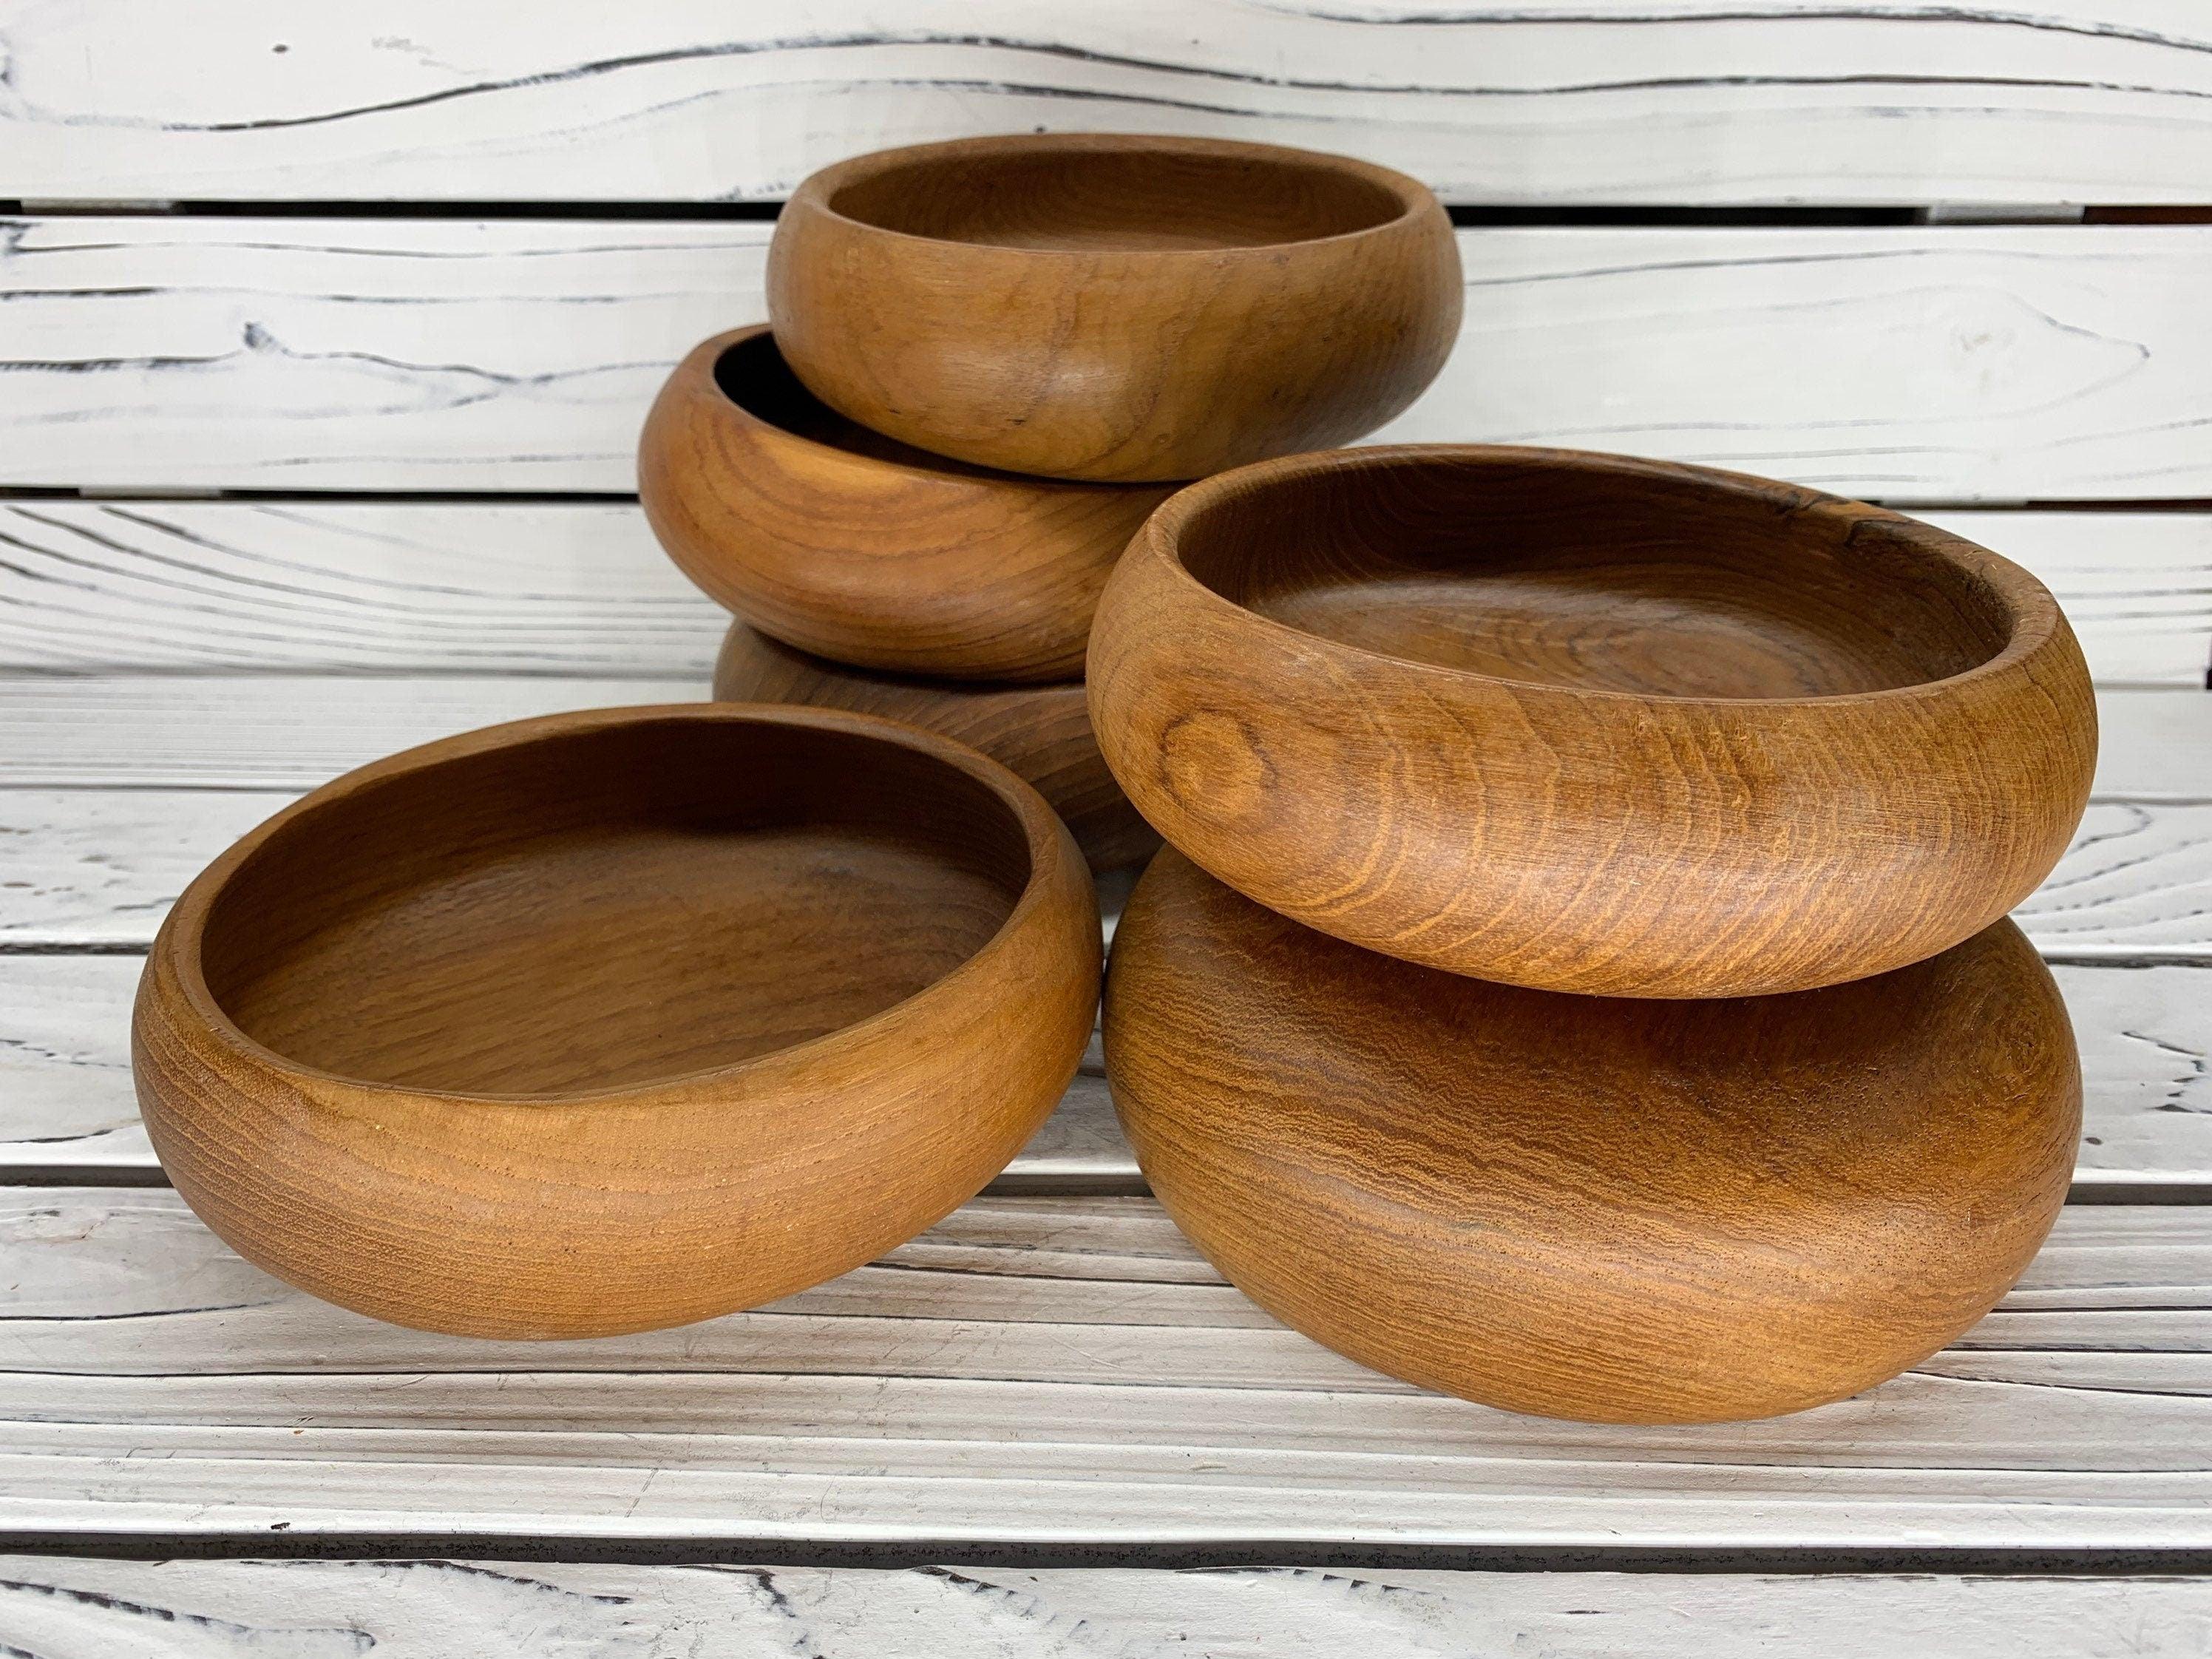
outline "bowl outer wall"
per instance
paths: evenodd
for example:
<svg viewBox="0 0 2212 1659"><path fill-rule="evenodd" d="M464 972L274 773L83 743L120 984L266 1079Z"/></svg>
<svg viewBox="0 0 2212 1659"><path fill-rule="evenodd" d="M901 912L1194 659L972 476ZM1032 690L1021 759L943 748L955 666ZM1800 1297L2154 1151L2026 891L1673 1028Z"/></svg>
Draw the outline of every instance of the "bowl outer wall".
<svg viewBox="0 0 2212 1659"><path fill-rule="evenodd" d="M1090 707L1103 757L1131 799L1170 843L1246 896L1320 931L1410 961L1534 988L1674 999L1769 994L1838 982L1925 958L1978 932L2032 893L2062 856L2085 807L2094 768L2096 715L2087 664L2056 602L2018 566L1930 526L1915 526L1955 559L2021 596L2033 610L2012 650L1959 677L1899 690L1784 701L1667 698L1510 681L1370 653L1273 623L1212 592L1180 566L1172 533L1197 492L1186 490L1152 517L1115 570L1095 618L1087 668ZM1778 521L1813 508L1907 524L1899 515L1788 485L1614 457L1568 459L1723 478L1771 491ZM1472 446L1342 451L1346 465L1478 453ZM1270 474L1316 464L1301 456L1206 482L1200 490L1264 487Z"/></svg>
<svg viewBox="0 0 2212 1659"><path fill-rule="evenodd" d="M963 745L871 717L821 711L678 705L551 716L451 738L369 765L322 787L246 836L191 884L158 933L133 1011L133 1067L142 1111L162 1165L195 1212L244 1258L323 1299L398 1324L464 1335L542 1339L607 1334L677 1325L769 1301L863 1264L954 1210L1000 1171L1055 1105L1077 1066L1094 1021L1100 962L1095 889L1066 830L1029 787ZM291 1064L245 1036L216 1009L197 967L198 944L222 884L274 830L404 768L591 725L678 714L875 732L951 758L1016 805L1031 842L1032 878L1007 923L965 963L913 996L852 1027L726 1068L596 1096L518 1099L458 1096L356 1082Z"/></svg>
<svg viewBox="0 0 2212 1659"><path fill-rule="evenodd" d="M852 419L921 448L1011 472L1105 482L1192 479L1259 459L1352 441L1402 412L1437 376L1458 336L1462 277L1449 216L1421 185L1386 170L1296 151L1194 140L1193 149L1260 152L1357 168L1419 195L1413 210L1386 223L1343 235L1273 246L1163 251L1039 250L912 236L850 220L827 206L849 162L805 181L778 216L766 273L771 320L787 361L810 391Z"/></svg>

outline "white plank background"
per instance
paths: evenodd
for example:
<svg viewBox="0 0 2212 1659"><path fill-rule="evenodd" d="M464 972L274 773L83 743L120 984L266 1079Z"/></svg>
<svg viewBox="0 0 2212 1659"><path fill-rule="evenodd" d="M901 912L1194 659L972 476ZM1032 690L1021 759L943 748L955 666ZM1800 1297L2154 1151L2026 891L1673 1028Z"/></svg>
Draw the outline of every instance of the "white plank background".
<svg viewBox="0 0 2212 1659"><path fill-rule="evenodd" d="M1548 442L1701 460L1900 502L2212 496L2212 308L2204 305L2212 226L1988 228L1514 228L1462 232L1468 303L1457 353L1431 392L1376 438ZM108 488L629 491L638 423L669 365L701 337L758 318L768 224L83 217L0 224L0 484Z"/></svg>
<svg viewBox="0 0 2212 1659"><path fill-rule="evenodd" d="M1712 1659L1749 1659L1781 1651L1951 1656L1953 1659L2100 1659L2119 1653L2185 1655L2212 1647L2212 1582L2183 1579L1900 1577L1267 1569L1179 1573L1127 1569L1019 1571L967 1565L894 1571L724 1565L653 1566L434 1560L118 1562L0 1556L0 1643L46 1659L106 1659L150 1643L195 1659L286 1653L298 1659L349 1659L372 1644L380 1659L535 1659L585 1654L652 1659L787 1653L830 1659L1183 1659L1231 1654L1261 1659L1503 1654L1638 1656L1693 1650Z"/></svg>
<svg viewBox="0 0 2212 1659"><path fill-rule="evenodd" d="M0 666L80 672L293 670L672 677L707 675L728 617L687 582L655 544L632 503L87 501L42 499L0 503ZM2203 513L1966 511L1924 515L2025 565L2051 587L2065 607L2102 685L2203 687L2212 662L2212 516Z"/></svg>
<svg viewBox="0 0 2212 1659"><path fill-rule="evenodd" d="M416 1530L731 1540L932 1538L956 1559L962 1540L1431 1542L1733 1547L2212 1544L2212 1208L2074 1206L2007 1303L1953 1349L1856 1400L1763 1424L1661 1430L1559 1424L1473 1407L1370 1373L1275 1324L1217 1278L1148 1199L982 1199L876 1265L765 1310L673 1332L566 1345L493 1345L402 1331L318 1304L230 1256L169 1192L88 1189L0 1194L0 1274L17 1288L0 1337L0 1527L167 1534Z"/></svg>
<svg viewBox="0 0 2212 1659"><path fill-rule="evenodd" d="M181 11L158 0L79 0L15 8L4 33L9 72L0 98L15 194L76 198L775 199L814 167L856 151L915 140L1036 127L1212 133L1351 151L1406 168L1462 202L2203 202L2212 155L2212 33L2189 0L2075 0L2032 8L1884 6L1792 0L1725 8L1685 0L1528 0L1510 7L1406 6L1396 0L1130 0L1075 6L1036 0L752 0L739 8L704 0L538 9L523 27L504 9L401 0L320 8L216 0Z"/></svg>

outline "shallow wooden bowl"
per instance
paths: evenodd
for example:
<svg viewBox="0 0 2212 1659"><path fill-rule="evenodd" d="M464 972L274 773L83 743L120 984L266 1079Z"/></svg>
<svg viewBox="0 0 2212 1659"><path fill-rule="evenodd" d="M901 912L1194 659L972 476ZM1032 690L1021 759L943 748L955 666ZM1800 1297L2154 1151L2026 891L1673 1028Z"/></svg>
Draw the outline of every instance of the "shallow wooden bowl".
<svg viewBox="0 0 2212 1659"><path fill-rule="evenodd" d="M950 1212L1000 1170L1060 1097L1091 1030L1099 961L1093 887L1066 831L1036 794L991 761L931 734L850 714L696 705L562 714L453 738L374 763L326 786L250 833L191 885L161 931L141 983L133 1036L138 1097L161 1161L194 1210L242 1255L315 1295L386 1320L438 1331L516 1339L586 1336L679 1324L769 1300L860 1265Z"/></svg>
<svg viewBox="0 0 2212 1659"><path fill-rule="evenodd" d="M1268 146L1181 137L1040 134L981 138L880 152L832 166L805 180L779 216L769 259L769 298L777 339L797 375L824 401L865 426L926 449L1018 473L1097 480L1177 480L1276 455L1352 441L1399 413L1431 381L1452 347L1461 313L1460 266L1449 218L1426 187L1401 173L1346 158Z"/></svg>
<svg viewBox="0 0 2212 1659"><path fill-rule="evenodd" d="M1115 933L1103 1016L1106 1063L1116 1107L1148 1180L1174 1218L1225 1275L1277 1317L1364 1364L1422 1384L1514 1411L1611 1422L1688 1422L1766 1416L1835 1401L1888 1378L1955 1339L1992 1306L2033 1257L2065 1198L2080 1126L2080 1082L2073 1035L2052 978L2014 923L2002 921L1936 957L1875 978L1786 996L1686 1003L1571 996L1501 986L1388 958L1314 933L1238 896L1169 849L1140 879Z"/></svg>
<svg viewBox="0 0 2212 1659"><path fill-rule="evenodd" d="M1082 681L1018 686L928 681L860 671L796 652L738 621L729 630L717 660L713 689L717 700L849 709L906 721L967 744L1002 763L1036 787L1066 823L1092 869L1103 872L1140 861L1159 848L1159 839L1130 804L1103 761L1090 726Z"/></svg>
<svg viewBox="0 0 2212 1659"><path fill-rule="evenodd" d="M820 404L791 374L765 325L720 336L700 345L678 367L649 413L639 449L640 491L649 521L672 560L710 596L784 643L857 666L957 678L1026 681L1080 678L1091 613L1115 561L1170 487L1083 483L1013 477L927 454L859 427Z"/></svg>
<svg viewBox="0 0 2212 1659"><path fill-rule="evenodd" d="M1860 977L1927 957L1984 929L2036 888L2062 854L2085 805L2096 752L2094 707L2083 657L2051 594L2020 568L1955 536L1892 513L1761 479L1626 458L1533 449L1434 446L1291 458L1207 481L1181 492L1152 517L1111 578L1093 628L1088 690L1103 754L1131 798L1173 845L1248 896L1324 932L1409 960L1518 985L1605 994L1704 998L1795 990Z"/></svg>

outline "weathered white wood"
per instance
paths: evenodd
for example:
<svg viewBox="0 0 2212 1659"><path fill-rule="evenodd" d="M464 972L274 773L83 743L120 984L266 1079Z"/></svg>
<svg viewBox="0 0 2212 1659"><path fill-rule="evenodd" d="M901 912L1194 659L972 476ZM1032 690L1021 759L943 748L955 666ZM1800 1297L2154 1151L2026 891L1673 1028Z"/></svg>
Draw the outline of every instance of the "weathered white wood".
<svg viewBox="0 0 2212 1659"><path fill-rule="evenodd" d="M227 1255L167 1192L74 1189L0 1195L0 1276L17 1288L0 1334L0 1528L168 1533L401 1530L765 1539L961 1540L1492 1542L1715 1547L1870 1545L2191 1547L2212 1545L2212 1347L2201 1312L2212 1284L2212 1212L2198 1206L2075 1206L2012 1299L1958 1348L1854 1401L1770 1423L1668 1430L1569 1425L1502 1414L1409 1389L1355 1366L1276 1325L1217 1279L1149 1200L981 1200L878 1265L763 1310L671 1333L565 1345L487 1345L398 1330L314 1303Z"/></svg>
<svg viewBox="0 0 2212 1659"><path fill-rule="evenodd" d="M1376 437L1553 442L1705 460L1899 501L2212 495L2212 426L2200 390L2212 374L2212 226L1991 228L1500 229L1462 233L1468 304L1458 352L1435 388ZM766 223L67 218L0 226L0 483L107 487L629 490L639 422L669 363L699 337L759 316Z"/></svg>
<svg viewBox="0 0 2212 1659"><path fill-rule="evenodd" d="M1586 1572L1515 1573L1272 1568L1182 1572L1127 1568L1021 1571L962 1565L899 1571L714 1565L624 1565L443 1560L113 1561L0 1556L0 1644L48 1659L105 1659L150 1648L203 1659L281 1652L298 1659L346 1659L372 1648L380 1659L535 1659L584 1654L653 1659L784 1653L827 1659L1185 1659L1231 1654L1266 1659L1528 1653L1745 1659L1788 1650L1953 1659L2100 1659L2119 1653L2187 1655L2212 1647L2212 1581Z"/></svg>
<svg viewBox="0 0 2212 1659"><path fill-rule="evenodd" d="M137 956L0 955L0 1183L27 1171L68 1171L84 1179L149 1177L159 1168L139 1121L129 1071L128 1017L142 963ZM2055 968L2081 1044L2086 1106L2075 1186L2083 1192L2106 1193L2145 1186L2212 1188L2212 969L2173 966L2137 969L2062 964ZM1036 1189L1133 1188L1141 1176L1115 1122L1096 1045L1059 1109L1007 1170L1006 1182Z"/></svg>
<svg viewBox="0 0 2212 1659"><path fill-rule="evenodd" d="M1221 0L1139 0L1108 6L1055 6L1044 0L967 0L954 14L920 0L665 0L613 9L546 8L522 28L497 9L385 0L370 9L109 1L17 8L6 34L7 193L78 198L774 198L824 161L882 144L1033 127L1201 132L1353 150L1417 172L1455 199L1516 202L2204 201L2212 167L2212 41L2196 8L2173 0L2080 0L2033 9L1882 7L1786 0L1746 9L1661 0L1626 7L1544 0L1504 8L1411 8L1388 0L1255 8Z"/></svg>
<svg viewBox="0 0 2212 1659"><path fill-rule="evenodd" d="M299 670L703 676L727 623L724 612L688 585L655 544L637 507L625 503L77 501L45 499L0 505L0 665L77 672ZM2212 514L1970 511L1928 516L2023 563L2051 586L2068 611L2100 684L2202 688L2212 659Z"/></svg>

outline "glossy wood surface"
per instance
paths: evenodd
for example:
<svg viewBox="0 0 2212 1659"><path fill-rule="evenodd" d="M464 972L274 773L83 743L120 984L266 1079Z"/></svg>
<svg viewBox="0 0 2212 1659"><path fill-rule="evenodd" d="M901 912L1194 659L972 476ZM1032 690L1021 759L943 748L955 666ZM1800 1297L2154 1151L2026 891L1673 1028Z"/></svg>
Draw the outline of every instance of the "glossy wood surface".
<svg viewBox="0 0 2212 1659"><path fill-rule="evenodd" d="M2050 593L2019 567L1934 526L1805 489L1703 469L1571 452L1442 445L1289 458L1192 486L1155 514L1115 573L1093 627L1088 688L1103 754L1131 798L1175 846L1237 890L1319 930L1411 961L1534 988L1617 995L1708 997L1803 990L1917 962L1978 933L2028 895L2056 864L2083 811L2095 762L2095 713L2083 657Z"/></svg>
<svg viewBox="0 0 2212 1659"><path fill-rule="evenodd" d="M1091 615L1110 569L1144 519L1172 491L1166 486L1088 484L1012 477L927 454L855 425L820 403L790 374L765 324L719 336L696 347L677 368L648 414L639 449L639 488L647 515L666 552L703 591L767 634L800 649L857 666L954 678L1036 681L1080 678Z"/></svg>
<svg viewBox="0 0 2212 1659"><path fill-rule="evenodd" d="M1105 1004L1106 1060L1117 1109L1151 1185L1177 1223L1231 1280L1278 1317L1358 1360L1404 1379L1513 1410L1606 1422L1692 1422L1768 1416L1840 1399L1884 1381L1944 1346L1986 1313L2027 1267L2064 1201L2081 1112L2074 1036L2051 975L2013 923L2002 921L1936 957L1880 977L1795 995L1686 1003L1571 996L1505 987L1404 963L1320 936L1238 896L1169 848L1140 880L1118 928Z"/></svg>
<svg viewBox="0 0 2212 1659"><path fill-rule="evenodd" d="M926 680L860 671L796 652L738 621L728 629L715 666L713 694L723 702L783 704L853 710L911 723L980 750L1034 786L1066 822L1094 871L1120 868L1150 856L1160 840L1130 804L1099 754L1080 680L1046 684L1006 685Z"/></svg>
<svg viewBox="0 0 2212 1659"><path fill-rule="evenodd" d="M155 940L140 988L132 1051L142 1110L162 1164L197 1212L245 1257L320 1297L386 1320L442 1331L512 1338L591 1335L678 1324L768 1300L855 1267L951 1211L1000 1170L1060 1098L1089 1036L1098 969L1096 899L1073 845L1039 797L989 761L921 732L844 713L689 705L561 714L453 738L374 763L320 789L246 836L187 890Z"/></svg>
<svg viewBox="0 0 2212 1659"><path fill-rule="evenodd" d="M784 356L817 396L859 422L923 448L1019 473L1099 480L1182 480L1263 458L1351 441L1401 411L1434 378L1455 340L1461 313L1460 264L1447 215L1425 187L1402 174L1342 156L1200 138L1038 134L964 140L862 155L812 175L779 216L767 270L770 313Z"/></svg>

